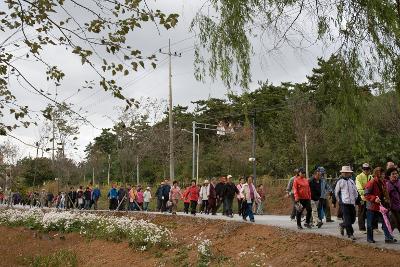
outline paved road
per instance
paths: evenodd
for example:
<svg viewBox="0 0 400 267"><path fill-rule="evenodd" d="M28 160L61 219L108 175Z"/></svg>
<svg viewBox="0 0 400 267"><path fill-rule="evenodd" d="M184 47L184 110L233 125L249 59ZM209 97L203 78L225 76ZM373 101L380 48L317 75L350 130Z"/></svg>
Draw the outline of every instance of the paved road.
<svg viewBox="0 0 400 267"><path fill-rule="evenodd" d="M290 221L289 216L267 215L259 215L255 217L256 224L265 225L275 226L299 232L320 234L323 235L328 235L337 237L347 239L347 237L342 237L339 232L339 228L338 225L340 221L335 218L331 218L335 221L332 223L324 223L322 227L318 229L317 227L310 229L298 230L296 222ZM395 244L388 244L384 243L384 236L383 232L378 234L374 233L375 244L367 243L366 238L366 234L358 231L357 221L353 226L355 230L356 243L366 244L374 247L392 249L396 250L400 250L400 235L397 229L393 232L395 237L399 242ZM219 214L214 216L211 215L197 214L196 217L206 218L213 219L219 219L231 221L244 222L237 214L232 218L225 217ZM190 216L182 213L178 213L179 215Z"/></svg>

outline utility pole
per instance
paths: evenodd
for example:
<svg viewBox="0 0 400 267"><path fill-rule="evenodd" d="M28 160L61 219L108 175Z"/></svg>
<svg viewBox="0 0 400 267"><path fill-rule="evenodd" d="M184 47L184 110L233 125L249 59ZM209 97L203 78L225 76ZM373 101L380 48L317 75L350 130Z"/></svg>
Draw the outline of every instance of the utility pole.
<svg viewBox="0 0 400 267"><path fill-rule="evenodd" d="M196 178L198 184L199 176L199 134L195 134L197 135L197 157L196 172Z"/></svg>
<svg viewBox="0 0 400 267"><path fill-rule="evenodd" d="M137 165L137 176L136 174L137 182L137 187L139 184L139 158L137 155L136 159L137 163L136 161Z"/></svg>
<svg viewBox="0 0 400 267"><path fill-rule="evenodd" d="M173 137L174 139L173 124L173 114L172 110L173 106L172 99L172 61L172 55L176 56L181 57L181 53L177 54L177 52L176 51L173 55L171 52L171 43L169 38L168 45L168 51L167 53L163 52L160 48L159 52L163 54L167 54L169 57L169 127L170 149L169 153L170 161L170 177L169 177L173 182L174 178L174 142Z"/></svg>
<svg viewBox="0 0 400 267"><path fill-rule="evenodd" d="M253 174L254 182L255 186L257 184L256 181L257 178L256 173L256 129L255 122L256 112L254 109L254 114L252 122L252 154L253 162L252 160L253 168Z"/></svg>
<svg viewBox="0 0 400 267"><path fill-rule="evenodd" d="M95 171L93 166L92 169L92 185L94 185L94 179L95 181L94 175L95 177Z"/></svg>
<svg viewBox="0 0 400 267"><path fill-rule="evenodd" d="M35 187L36 178L37 174L37 163L38 157L39 143L37 142L35 143L36 147L36 152L35 165L35 169L33 183L33 187Z"/></svg>
<svg viewBox="0 0 400 267"><path fill-rule="evenodd" d="M192 123L192 144L193 142L192 151L192 179L195 179L195 157L196 151L195 144L196 128L196 123L194 120Z"/></svg>
<svg viewBox="0 0 400 267"><path fill-rule="evenodd" d="M110 154L108 154L108 167L107 180L109 186L110 183Z"/></svg>

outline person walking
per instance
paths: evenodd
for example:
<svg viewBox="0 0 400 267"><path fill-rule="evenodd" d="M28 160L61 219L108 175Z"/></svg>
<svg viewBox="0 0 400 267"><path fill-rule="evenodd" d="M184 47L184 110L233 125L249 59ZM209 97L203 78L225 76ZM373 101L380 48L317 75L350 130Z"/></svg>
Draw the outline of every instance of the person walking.
<svg viewBox="0 0 400 267"><path fill-rule="evenodd" d="M144 195L144 191L143 193L141 186L138 186L137 189L137 201L136 201L139 208L139 210L143 210Z"/></svg>
<svg viewBox="0 0 400 267"><path fill-rule="evenodd" d="M164 182L161 182L158 188L157 189L155 194L157 198L157 211L160 212L161 212L163 198L162 191L164 186Z"/></svg>
<svg viewBox="0 0 400 267"><path fill-rule="evenodd" d="M289 179L288 184L286 190L286 196L290 198L292 203L292 208L290 216L290 220L292 221L295 220L296 216L296 212L295 201L293 191L293 184L294 180L298 175L298 169L295 169L294 172L294 176L293 176Z"/></svg>
<svg viewBox="0 0 400 267"><path fill-rule="evenodd" d="M167 203L169 200L169 198L171 187L169 183L169 179L165 179L164 182L164 186L163 184L161 195L162 193L162 203L161 210L162 212L166 212L171 208L167 207Z"/></svg>
<svg viewBox="0 0 400 267"><path fill-rule="evenodd" d="M188 197L190 201L190 208L191 214L195 216L196 214L197 203L199 198L199 190L196 184L196 180L192 180L191 185L188 191Z"/></svg>
<svg viewBox="0 0 400 267"><path fill-rule="evenodd" d="M367 208L366 205L366 200L364 195L365 193L364 191L365 187L369 181L373 179L373 178L370 174L371 169L368 163L364 163L362 166L362 171L356 178L356 185L359 196L360 194L361 200L358 206L357 214L358 218L358 222L359 230L363 232L366 232L366 228L365 224Z"/></svg>
<svg viewBox="0 0 400 267"><path fill-rule="evenodd" d="M183 198L180 187L178 186L178 182L176 181L174 181L172 186L170 190L170 193L169 198L172 203L172 214L176 215L179 199Z"/></svg>
<svg viewBox="0 0 400 267"><path fill-rule="evenodd" d="M257 201L256 202L257 207L256 212L257 215L263 215L264 213L264 205L266 197L266 194L263 185L264 184L260 184L257 188L257 192L259 196L259 200Z"/></svg>
<svg viewBox="0 0 400 267"><path fill-rule="evenodd" d="M144 199L143 210L145 211L149 211L149 205L152 198L151 191L150 192L150 187L147 187L143 195Z"/></svg>
<svg viewBox="0 0 400 267"><path fill-rule="evenodd" d="M184 213L188 214L189 213L190 203L189 193L190 191L190 186L187 186L183 194L184 208Z"/></svg>
<svg viewBox="0 0 400 267"><path fill-rule="evenodd" d="M400 233L400 181L398 178L398 170L395 168L391 168L386 171L386 175L389 179L389 180L386 184L387 191L390 199L390 208L391 214L392 228L397 228Z"/></svg>
<svg viewBox="0 0 400 267"><path fill-rule="evenodd" d="M385 178L385 173L381 167L376 167L373 172L373 179L369 181L365 187L364 192L364 196L366 201L367 211L367 242L371 243L375 243L373 236L373 223L376 221L382 221L382 229L384 233L385 237L385 243L393 243L397 242L389 231L387 226L383 219L382 215L380 211L380 205L388 209L390 205L389 202L389 196L384 182Z"/></svg>
<svg viewBox="0 0 400 267"><path fill-rule="evenodd" d="M319 229L323 225L322 221L324 217L325 211L326 197L329 191L331 194L332 190L322 175L325 173L325 169L322 167L318 167L315 172L312 178L310 178L311 199L312 215L313 222Z"/></svg>
<svg viewBox="0 0 400 267"><path fill-rule="evenodd" d="M238 215L241 216L243 211L246 206L243 202L244 202L243 187L244 182L244 178L242 177L239 178L239 183L237 184L237 188L239 192L239 194L237 194L238 210Z"/></svg>
<svg viewBox="0 0 400 267"><path fill-rule="evenodd" d="M129 200L128 205L128 210L131 211L138 210L137 204L137 191L135 187L133 186L131 186L131 188L128 193Z"/></svg>
<svg viewBox="0 0 400 267"><path fill-rule="evenodd" d="M230 175L227 176L227 181L224 187L223 192L223 196L225 207L225 215L231 218L233 218L233 209L232 211L233 200L238 193L239 195L239 192L237 188L233 182L232 181L232 176Z"/></svg>
<svg viewBox="0 0 400 267"><path fill-rule="evenodd" d="M216 210L218 210L222 204L223 207L222 210L222 215L226 215L225 213L225 209L224 196L223 194L225 185L226 183L226 177L222 176L221 175L219 183L217 183L216 187L215 187L217 199Z"/></svg>
<svg viewBox="0 0 400 267"><path fill-rule="evenodd" d="M89 210L90 209L90 205L92 197L91 196L91 192L89 187L86 187L85 191L83 195L84 203L84 208L85 210Z"/></svg>
<svg viewBox="0 0 400 267"><path fill-rule="evenodd" d="M309 180L305 176L306 174L304 168L299 168L298 175L293 182L293 192L295 201L296 211L296 215L297 225L298 229L303 229L301 222L301 217L305 208L306 210L306 221L304 226L311 229L310 219L311 221L311 211L312 213L311 204L311 193L309 184Z"/></svg>
<svg viewBox="0 0 400 267"><path fill-rule="evenodd" d="M203 213L208 214L208 207L209 189L210 189L209 185L209 181L207 180L205 180L200 190L200 197L202 202L201 203L201 209L200 213Z"/></svg>
<svg viewBox="0 0 400 267"><path fill-rule="evenodd" d="M112 184L112 188L109 191L107 195L107 196L109 200L109 209L112 210L116 210L118 205L118 191L115 184Z"/></svg>
<svg viewBox="0 0 400 267"><path fill-rule="evenodd" d="M84 207L84 193L83 188L82 186L78 186L80 187L78 188L76 193L77 197L77 205L78 209L83 209Z"/></svg>
<svg viewBox="0 0 400 267"><path fill-rule="evenodd" d="M96 185L92 192L92 201L94 208L94 210L97 210L98 208L98 200L99 200L101 196L101 192L98 185Z"/></svg>
<svg viewBox="0 0 400 267"><path fill-rule="evenodd" d="M243 220L247 221L248 216L251 222L255 222L254 218L253 209L253 204L256 200L260 198L255 187L253 183L253 177L249 175L246 182L243 186L243 193L245 205L245 209L243 211L242 216Z"/></svg>
<svg viewBox="0 0 400 267"><path fill-rule="evenodd" d="M74 187L70 187L70 191L68 193L67 209L69 209L76 208L76 204L77 194L75 190L74 191Z"/></svg>
<svg viewBox="0 0 400 267"><path fill-rule="evenodd" d="M216 178L213 177L209 186L209 191L208 204L208 208L207 213L210 213L210 211L212 215L216 215L217 208L216 207L217 197L215 188L216 186Z"/></svg>
<svg viewBox="0 0 400 267"><path fill-rule="evenodd" d="M339 224L340 233L343 237L344 233L344 230L346 230L347 235L352 241L357 240L354 236L354 230L352 226L354 223L356 218L355 203L358 197L358 193L357 188L354 182L351 178L353 172L350 166L342 166L340 173L342 174L336 184L335 190L335 194L336 198L339 202L343 215L343 222Z"/></svg>
<svg viewBox="0 0 400 267"><path fill-rule="evenodd" d="M119 206L118 210L125 210L126 196L126 191L123 185L121 185L118 191L118 208Z"/></svg>

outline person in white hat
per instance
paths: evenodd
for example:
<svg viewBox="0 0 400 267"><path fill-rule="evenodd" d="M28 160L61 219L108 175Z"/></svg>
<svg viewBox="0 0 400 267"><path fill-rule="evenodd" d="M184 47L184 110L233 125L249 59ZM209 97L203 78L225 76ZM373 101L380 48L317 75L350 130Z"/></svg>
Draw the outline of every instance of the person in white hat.
<svg viewBox="0 0 400 267"><path fill-rule="evenodd" d="M371 173L371 169L369 164L365 162L362 166L362 171L356 178L356 184L357 190L361 198L360 204L359 202L358 205L358 222L359 230L365 233L366 233L366 228L365 224L366 218L366 202L364 194L365 194L365 188L368 182L373 179L373 178L370 173Z"/></svg>
<svg viewBox="0 0 400 267"><path fill-rule="evenodd" d="M346 229L347 237L354 241L356 239L354 236L354 230L351 224L354 224L356 217L355 203L358 196L358 192L356 186L354 182L351 178L353 172L350 166L343 166L340 172L341 175L336 185L335 190L335 195L338 200L342 210L343 214L343 222L339 224L340 233L343 237L344 233Z"/></svg>
<svg viewBox="0 0 400 267"><path fill-rule="evenodd" d="M150 187L147 187L143 195L144 196L144 200L143 209L144 211L148 211L150 200L151 202L152 197L150 189Z"/></svg>
<svg viewBox="0 0 400 267"><path fill-rule="evenodd" d="M202 200L200 213L203 213L208 214L208 199L210 194L210 190L209 181L206 179L201 187L200 192L200 196L201 200Z"/></svg>

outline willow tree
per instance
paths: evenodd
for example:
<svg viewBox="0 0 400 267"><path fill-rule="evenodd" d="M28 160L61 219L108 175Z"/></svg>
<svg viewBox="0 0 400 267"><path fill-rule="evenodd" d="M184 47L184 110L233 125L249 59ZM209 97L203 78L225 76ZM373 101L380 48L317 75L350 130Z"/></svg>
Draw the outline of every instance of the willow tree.
<svg viewBox="0 0 400 267"><path fill-rule="evenodd" d="M127 41L132 32L137 32L146 24L152 24L157 32L162 28L169 29L175 26L178 18L178 14L166 14L160 10L152 10L145 0L87 0L83 1L73 0L5 0L0 5L0 29L1 33L0 48L0 117L3 117L6 110L15 115L16 122L10 124L0 120L0 133L4 134L21 125L27 126L33 121L26 117L30 109L15 97L15 87L9 86L10 79L15 79L25 88L41 96L53 105L60 105L53 95L48 95L42 87L35 84L32 73L27 73L20 65L21 60L34 61L38 70L44 68L43 72L49 82L54 82L55 86L60 86L66 78L63 66L53 65L46 59L45 55L49 48L69 51L72 55L76 55L80 58L82 65L88 66L97 76L97 81L87 81L83 88L89 88L98 87L107 91L113 96L126 102L129 107L134 101L125 97L122 88L115 77L119 77L149 66L155 69L157 62L155 54L142 54L142 48L128 45Z"/></svg>
<svg viewBox="0 0 400 267"><path fill-rule="evenodd" d="M267 39L270 46L264 49L266 53L278 50L284 46L289 46L295 49L303 49L320 42L345 59L347 65L360 81L385 79L388 85L400 92L400 0L260 0L212 0L207 2L197 14L191 25L191 29L199 34L195 48L195 62L196 78L202 80L209 76L214 79L219 76L227 86L238 85L244 88L248 88L251 77L251 57L253 49L252 40L255 36Z"/></svg>

